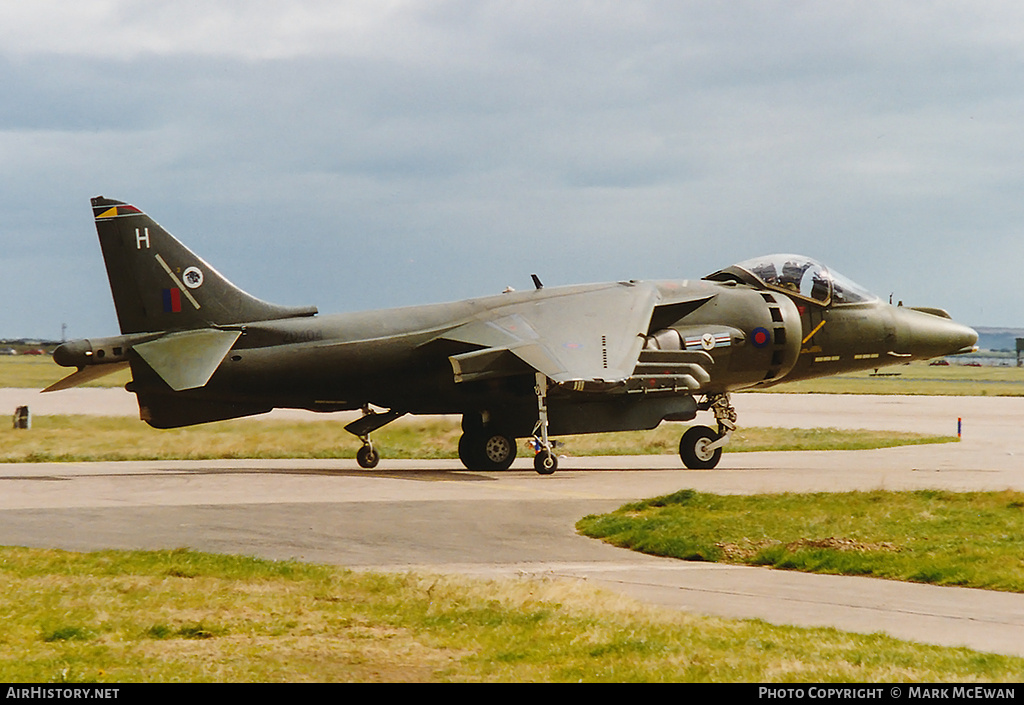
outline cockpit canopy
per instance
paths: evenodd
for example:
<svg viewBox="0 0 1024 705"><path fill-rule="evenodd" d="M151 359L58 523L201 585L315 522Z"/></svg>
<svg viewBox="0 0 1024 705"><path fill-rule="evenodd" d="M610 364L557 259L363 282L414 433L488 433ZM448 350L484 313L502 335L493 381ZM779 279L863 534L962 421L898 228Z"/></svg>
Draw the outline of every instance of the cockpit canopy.
<svg viewBox="0 0 1024 705"><path fill-rule="evenodd" d="M838 305L874 301L877 297L843 276L827 268L815 260L800 255L777 254L746 260L709 275L704 279L715 281L734 281L774 290L823 305Z"/></svg>

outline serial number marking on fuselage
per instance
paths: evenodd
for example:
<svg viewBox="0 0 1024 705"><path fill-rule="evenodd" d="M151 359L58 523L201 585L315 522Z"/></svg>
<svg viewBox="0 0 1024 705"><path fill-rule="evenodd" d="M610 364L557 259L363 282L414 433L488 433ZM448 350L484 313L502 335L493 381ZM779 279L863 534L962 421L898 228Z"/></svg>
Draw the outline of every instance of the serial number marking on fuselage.
<svg viewBox="0 0 1024 705"><path fill-rule="evenodd" d="M283 337L283 343L288 344L303 343L323 340L323 332L315 329L307 329L305 330L285 333Z"/></svg>

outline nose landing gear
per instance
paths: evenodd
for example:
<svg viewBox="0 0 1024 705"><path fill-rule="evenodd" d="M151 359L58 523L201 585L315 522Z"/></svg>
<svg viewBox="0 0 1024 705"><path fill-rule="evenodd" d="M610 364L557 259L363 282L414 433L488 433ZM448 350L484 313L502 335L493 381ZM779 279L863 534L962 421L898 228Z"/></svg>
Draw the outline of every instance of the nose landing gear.
<svg viewBox="0 0 1024 705"><path fill-rule="evenodd" d="M712 469L717 466L721 456L723 446L728 443L736 427L737 413L730 400L728 393L708 395L698 406L698 410L711 410L715 414L718 430L703 426L692 427L685 432L680 441L679 454L685 466L690 469Z"/></svg>

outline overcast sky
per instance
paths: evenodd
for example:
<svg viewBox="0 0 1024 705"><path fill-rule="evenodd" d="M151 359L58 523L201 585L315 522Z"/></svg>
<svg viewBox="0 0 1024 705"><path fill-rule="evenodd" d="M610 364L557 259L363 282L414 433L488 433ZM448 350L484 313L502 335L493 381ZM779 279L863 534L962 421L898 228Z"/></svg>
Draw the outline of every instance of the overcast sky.
<svg viewBox="0 0 1024 705"><path fill-rule="evenodd" d="M530 287L533 272L549 286L616 279L697 278L738 261L773 252L798 252L818 259L882 297L948 309L958 321L977 326L1024 326L1024 2L768 1L294 0L104 1L0 0L0 259L1 337L58 337L64 322L70 339L118 333L88 199L99 194L137 205L249 293L279 304L316 305L325 313L444 301Z"/></svg>

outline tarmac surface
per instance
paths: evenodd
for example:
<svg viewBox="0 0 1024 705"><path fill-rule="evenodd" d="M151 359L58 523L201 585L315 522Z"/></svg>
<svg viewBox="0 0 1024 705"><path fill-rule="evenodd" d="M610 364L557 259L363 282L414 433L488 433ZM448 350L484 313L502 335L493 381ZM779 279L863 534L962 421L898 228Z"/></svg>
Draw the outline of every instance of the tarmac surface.
<svg viewBox="0 0 1024 705"><path fill-rule="evenodd" d="M962 442L866 451L726 453L716 471L687 471L676 456L564 457L555 476L534 474L530 458L522 458L506 473L469 473L456 461L403 461L384 459L375 471L362 470L352 461L227 461L25 464L0 465L0 544L72 549L189 547L200 550L329 563L360 569L453 572L489 578L540 578L581 580L666 607L725 617L758 618L772 623L832 627L855 632L882 632L908 640L1024 656L1024 595L852 577L809 575L768 569L687 562L643 556L576 535L574 524L581 516L611 510L628 501L688 488L721 493L939 488L958 491L1024 489L1024 398L739 394L734 399L742 426L871 428L955 435L961 418ZM134 397L120 390L79 389L53 394L0 389L0 410L28 404L34 415L53 413L137 414ZM336 421L341 436L342 419L297 412L274 412L278 416L305 416Z"/></svg>

